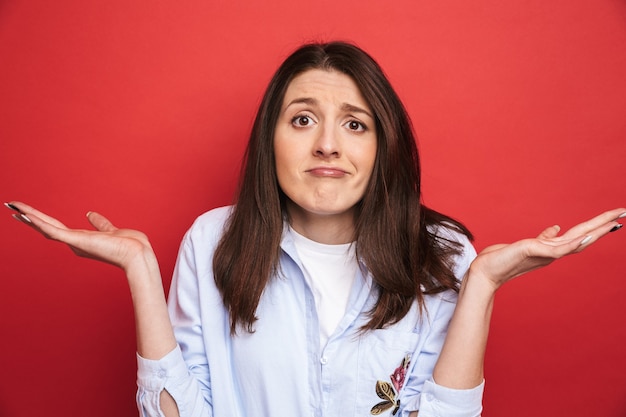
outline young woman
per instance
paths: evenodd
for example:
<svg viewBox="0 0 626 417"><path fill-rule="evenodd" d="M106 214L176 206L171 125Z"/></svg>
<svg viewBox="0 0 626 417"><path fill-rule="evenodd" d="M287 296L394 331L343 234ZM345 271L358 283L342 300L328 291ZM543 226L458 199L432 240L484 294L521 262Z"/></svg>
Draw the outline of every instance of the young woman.
<svg viewBox="0 0 626 417"><path fill-rule="evenodd" d="M621 228L617 220L626 216L626 208L610 210L559 235L559 226L551 226L536 238L490 247L477 256L470 243L471 235L463 225L420 204L420 162L407 112L376 62L359 48L343 42L305 45L288 57L273 77L260 106L249 141L235 206L214 209L198 218L183 240L167 306L158 265L145 234L115 227L102 215L91 212L86 215L96 231L70 230L60 222L20 202L6 203L17 218L49 238L68 244L77 254L118 265L126 271L135 309L139 372L137 402L143 416L363 416L367 415L474 416L481 414L484 354L495 291L506 281L569 254L577 253L611 231Z"/></svg>

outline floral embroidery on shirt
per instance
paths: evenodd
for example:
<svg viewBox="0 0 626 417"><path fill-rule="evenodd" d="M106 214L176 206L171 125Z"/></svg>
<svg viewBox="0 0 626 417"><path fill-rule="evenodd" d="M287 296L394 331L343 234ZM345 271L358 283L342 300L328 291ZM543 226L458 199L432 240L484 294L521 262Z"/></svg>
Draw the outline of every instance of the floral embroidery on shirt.
<svg viewBox="0 0 626 417"><path fill-rule="evenodd" d="M399 393L404 383L408 367L410 363L410 356L408 353L399 365L390 376L391 384L384 381L378 380L376 384L376 394L383 400L372 407L371 412L372 415L378 415L393 407L392 415L396 415L399 409L400 405Z"/></svg>

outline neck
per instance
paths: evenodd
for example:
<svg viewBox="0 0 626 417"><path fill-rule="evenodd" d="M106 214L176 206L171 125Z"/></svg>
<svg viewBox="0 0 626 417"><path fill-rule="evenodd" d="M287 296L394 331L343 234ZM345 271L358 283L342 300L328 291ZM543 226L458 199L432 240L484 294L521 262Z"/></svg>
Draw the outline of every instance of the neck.
<svg viewBox="0 0 626 417"><path fill-rule="evenodd" d="M289 203L288 208L289 219L291 227L297 232L303 236L314 241L325 244L339 244L350 243L355 240L354 231L354 211L336 214L326 214L322 215L306 212L299 207Z"/></svg>

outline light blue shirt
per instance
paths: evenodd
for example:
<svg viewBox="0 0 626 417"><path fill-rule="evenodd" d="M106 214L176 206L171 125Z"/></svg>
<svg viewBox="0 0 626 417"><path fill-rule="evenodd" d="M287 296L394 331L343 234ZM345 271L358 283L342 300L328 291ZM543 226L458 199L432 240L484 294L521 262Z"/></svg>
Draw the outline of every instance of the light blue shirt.
<svg viewBox="0 0 626 417"><path fill-rule="evenodd" d="M159 397L161 390L166 389L176 401L181 417L323 417L370 416L374 409L385 415L408 416L409 412L419 410L419 417L475 417L481 414L483 384L471 390L453 390L434 384L432 372L441 350L456 301L456 294L451 291L425 297L425 313L421 316L416 302L402 321L386 328L360 334L359 330L368 320L367 313L377 301L377 291L368 272L358 273L352 289L346 313L324 347L320 349L318 321L313 294L307 284L288 227L284 231L281 245L280 274L271 279L260 300L253 334L242 330L234 337L230 336L229 317L213 278L212 257L230 210L224 207L206 213L198 218L183 240L173 278L168 303L178 347L157 362L138 357L138 384L137 401L141 416L161 416ZM463 242L464 253L456 259L455 274L462 278L475 255L474 249L464 236L440 227L439 234Z"/></svg>

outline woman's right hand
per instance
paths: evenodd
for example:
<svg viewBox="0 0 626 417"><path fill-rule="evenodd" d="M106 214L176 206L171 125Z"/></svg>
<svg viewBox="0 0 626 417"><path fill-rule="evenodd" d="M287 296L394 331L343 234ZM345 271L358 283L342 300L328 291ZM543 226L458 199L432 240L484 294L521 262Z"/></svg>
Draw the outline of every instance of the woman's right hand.
<svg viewBox="0 0 626 417"><path fill-rule="evenodd" d="M87 213L88 220L95 230L88 230L70 229L56 219L43 213L24 203L13 201L4 205L14 211L13 217L37 231L46 238L67 244L76 255L112 264L121 268L127 273L138 263L156 265L156 258L146 235L139 231L127 229L118 229L106 218L99 213L91 212Z"/></svg>
<svg viewBox="0 0 626 417"><path fill-rule="evenodd" d="M115 265L123 269L127 276L135 312L137 340L137 352L143 357L149 359L159 359L174 349L176 343L168 314L159 268L154 252L145 234L134 230L116 228L107 218L95 212L89 212L86 217L96 230L84 230L70 229L59 221L21 202L4 203L10 209L14 211L13 217L34 229L47 238L67 244L77 255Z"/></svg>

